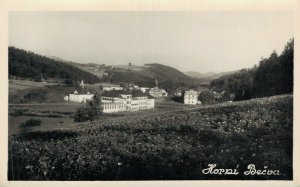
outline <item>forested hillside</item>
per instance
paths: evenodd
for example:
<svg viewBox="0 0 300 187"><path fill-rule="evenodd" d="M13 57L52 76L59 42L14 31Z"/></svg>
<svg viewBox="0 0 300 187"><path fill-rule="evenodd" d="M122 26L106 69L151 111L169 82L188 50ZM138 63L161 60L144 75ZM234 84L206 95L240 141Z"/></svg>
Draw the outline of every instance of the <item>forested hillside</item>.
<svg viewBox="0 0 300 187"><path fill-rule="evenodd" d="M83 80L88 83L94 83L99 81L98 77L88 72L83 71L78 68L66 63L33 53L34 52L27 51L13 47L9 47L9 75L12 76L27 78L31 78L35 80L39 80L42 78L46 79L50 78L54 78L67 80L78 81Z"/></svg>
<svg viewBox="0 0 300 187"><path fill-rule="evenodd" d="M244 69L236 73L231 75L223 76L212 81L211 84L214 90L219 91L225 90L236 95L235 100L241 100L248 99L256 97L261 97L289 93L293 93L293 69L294 47L294 39L291 39L286 45L282 53L279 56L274 50L268 58L264 58L260 61L258 66L256 65L250 69Z"/></svg>

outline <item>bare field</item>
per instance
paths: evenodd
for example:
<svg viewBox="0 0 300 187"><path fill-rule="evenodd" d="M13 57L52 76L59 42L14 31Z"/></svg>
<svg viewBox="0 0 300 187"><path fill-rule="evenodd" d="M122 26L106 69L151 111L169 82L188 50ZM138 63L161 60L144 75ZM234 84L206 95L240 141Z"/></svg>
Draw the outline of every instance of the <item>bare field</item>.
<svg viewBox="0 0 300 187"><path fill-rule="evenodd" d="M27 89L37 87L43 87L48 84L37 82L36 82L24 80L9 80L9 92L13 92Z"/></svg>
<svg viewBox="0 0 300 187"><path fill-rule="evenodd" d="M34 88L43 87L47 85L55 85L58 83L47 83L37 82L26 80L9 80L9 92L14 92L22 90L31 89L29 88Z"/></svg>
<svg viewBox="0 0 300 187"><path fill-rule="evenodd" d="M54 85L50 86L48 84L44 84L44 86L32 86L25 89L12 92L9 92L9 102L10 104L15 103L13 104L28 103L65 103L64 99L64 96L68 95L76 90L80 91L78 90L81 89L75 86L58 85ZM99 89L99 85L93 84L85 84L85 88L91 93L95 93L100 91ZM11 84L14 85L16 84Z"/></svg>
<svg viewBox="0 0 300 187"><path fill-rule="evenodd" d="M9 115L9 135L15 134L19 134L22 129L21 129L20 125L28 120L32 118L34 119L38 119L42 121L41 126L27 129L29 131L33 131L37 130L44 131L51 130L59 128L68 127L74 125L72 115L78 107L82 106L85 104L74 103L70 103L66 102L64 103L42 103L20 104L13 104L9 105L9 111L15 114L19 112L19 115ZM59 116L57 117L47 117L47 115L50 116ZM45 117L41 117L43 114Z"/></svg>
<svg viewBox="0 0 300 187"><path fill-rule="evenodd" d="M9 109L10 113L15 114L18 112L21 112L20 116L16 115L9 115L9 134L19 134L21 130L20 127L21 124L32 118L41 120L43 124L39 127L36 127L28 129L30 131L40 130L41 131L45 131L57 129L59 127L63 127L70 128L75 124L72 116L75 111L80 107L86 104L67 102L63 102L61 103L35 103L13 104L9 104ZM185 109L190 109L202 107L203 106L189 106L174 102L168 98L161 98L156 100L155 108L150 110L144 110L132 112L127 112L111 114L103 114L100 118L100 120L104 120L116 118L120 118L125 116L140 117L146 117L151 115L155 115L159 114L163 112L173 111ZM55 116L53 117L47 117L49 116Z"/></svg>
<svg viewBox="0 0 300 187"><path fill-rule="evenodd" d="M86 71L99 77L99 78L103 78L102 77L105 72L105 70L100 69L93 67L80 66L76 66L82 70Z"/></svg>
<svg viewBox="0 0 300 187"><path fill-rule="evenodd" d="M23 129L21 126L23 123L30 119L37 119L42 121L41 126L27 128L26 130L29 131L41 131L58 130L62 130L66 128L70 128L70 127L75 125L72 118L59 118L45 117L41 117L23 116L15 117L9 116L8 123L9 121L9 130L8 134L11 135L15 135L20 134Z"/></svg>
<svg viewBox="0 0 300 187"><path fill-rule="evenodd" d="M78 107L83 106L84 106L84 104L68 102L63 102L65 103L40 103L22 104L10 104L9 107L11 108L28 109L35 111L48 111L65 112L75 112Z"/></svg>

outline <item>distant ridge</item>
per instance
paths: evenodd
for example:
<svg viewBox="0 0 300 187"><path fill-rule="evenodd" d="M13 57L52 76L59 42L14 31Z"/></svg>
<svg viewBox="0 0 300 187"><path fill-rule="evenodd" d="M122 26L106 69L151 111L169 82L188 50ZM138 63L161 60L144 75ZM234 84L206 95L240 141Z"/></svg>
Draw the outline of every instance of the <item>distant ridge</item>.
<svg viewBox="0 0 300 187"><path fill-rule="evenodd" d="M199 79L206 78L210 78L214 79L222 76L232 74L237 72L240 70L237 70L235 71L220 72L218 73L212 72L202 73L195 71L189 71L185 73L185 74L195 78L201 78Z"/></svg>

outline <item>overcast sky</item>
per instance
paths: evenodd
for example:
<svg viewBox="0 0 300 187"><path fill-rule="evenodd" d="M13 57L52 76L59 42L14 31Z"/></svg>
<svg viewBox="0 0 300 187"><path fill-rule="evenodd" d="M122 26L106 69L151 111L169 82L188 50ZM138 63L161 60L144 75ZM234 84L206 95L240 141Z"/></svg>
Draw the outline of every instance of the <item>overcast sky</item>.
<svg viewBox="0 0 300 187"><path fill-rule="evenodd" d="M81 63L118 64L131 64L141 65L154 62L172 66L182 71L217 72L236 70L243 68L248 68L258 63L261 57L268 57L274 49L280 54L286 43L293 35L293 12L173 12L153 12L148 12L11 12L9 18L9 45L35 52L39 54L59 57L64 59Z"/></svg>

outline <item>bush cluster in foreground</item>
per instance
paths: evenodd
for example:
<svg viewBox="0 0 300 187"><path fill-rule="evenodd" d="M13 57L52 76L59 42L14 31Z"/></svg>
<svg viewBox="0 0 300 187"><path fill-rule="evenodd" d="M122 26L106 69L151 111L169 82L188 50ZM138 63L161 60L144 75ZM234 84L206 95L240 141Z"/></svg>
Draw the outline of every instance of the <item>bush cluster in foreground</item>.
<svg viewBox="0 0 300 187"><path fill-rule="evenodd" d="M292 179L293 113L293 97L289 95L271 97L233 103L225 103L196 109L171 112L146 117L130 116L117 117L99 121L82 123L68 130L37 132L33 134L9 137L9 151L8 176L9 180L140 180L213 179ZM247 176L243 175L233 176L211 175L203 175L202 170L211 163L215 163L220 168L235 168L238 164L241 171L250 164L255 164L259 169L266 165L271 169L277 169L281 171L281 176Z"/></svg>

